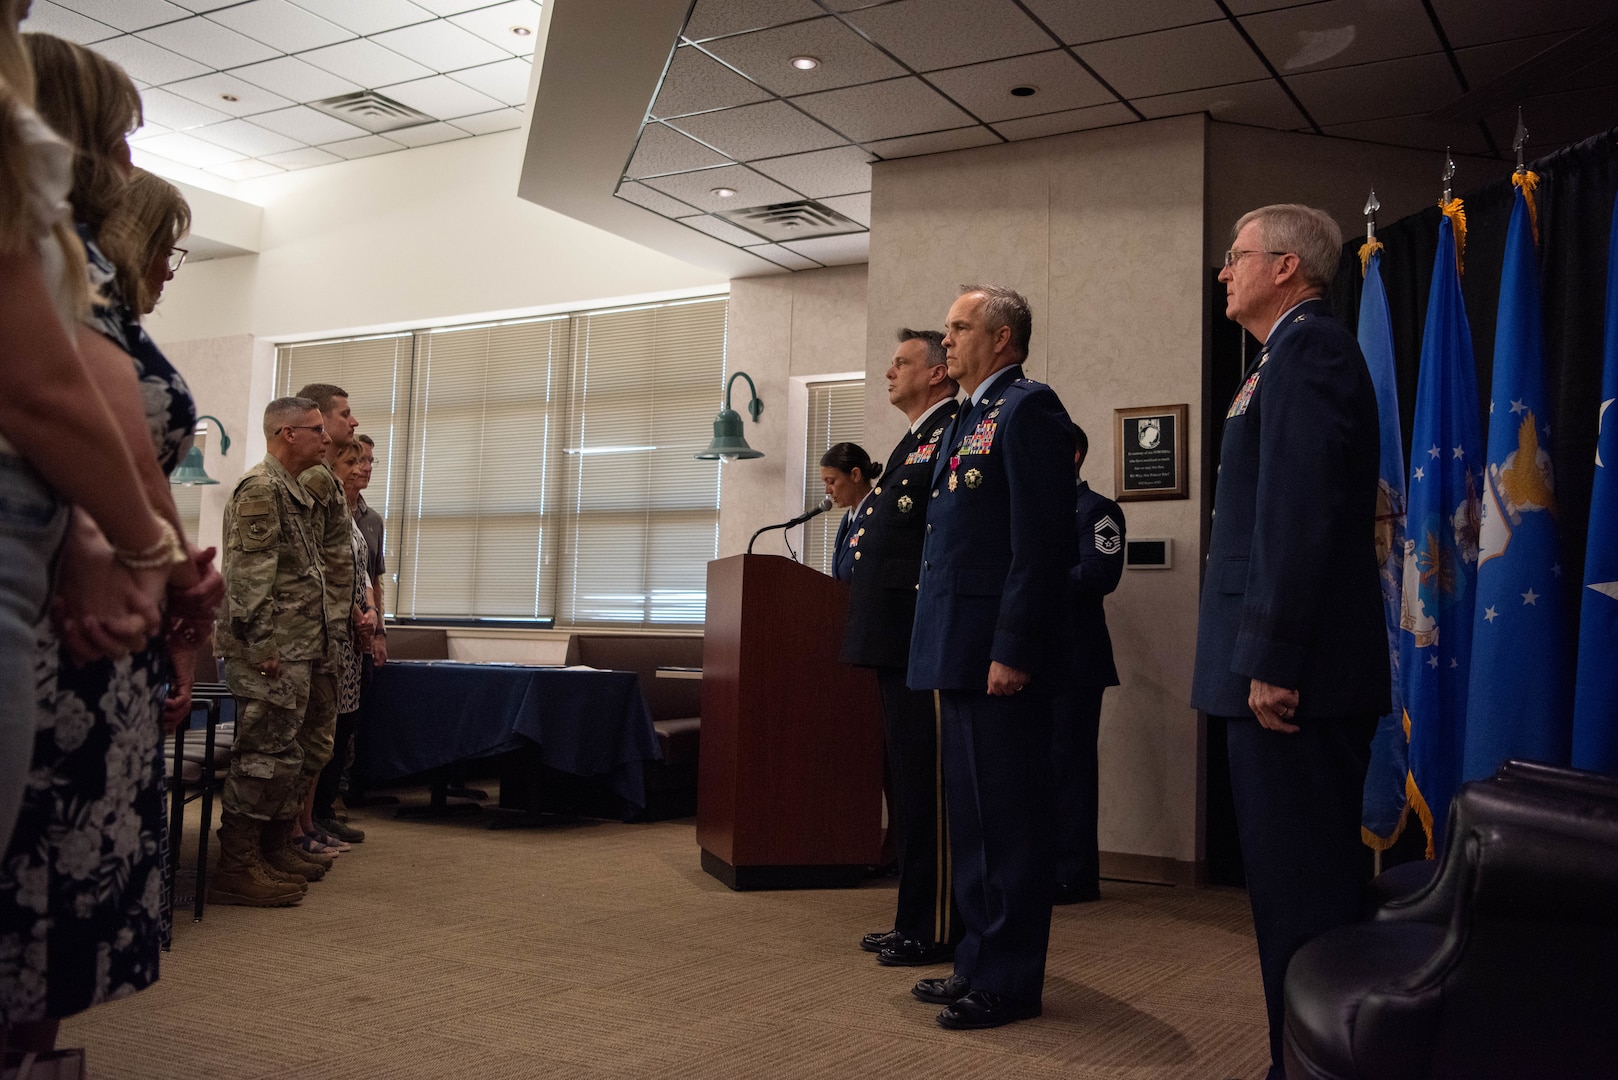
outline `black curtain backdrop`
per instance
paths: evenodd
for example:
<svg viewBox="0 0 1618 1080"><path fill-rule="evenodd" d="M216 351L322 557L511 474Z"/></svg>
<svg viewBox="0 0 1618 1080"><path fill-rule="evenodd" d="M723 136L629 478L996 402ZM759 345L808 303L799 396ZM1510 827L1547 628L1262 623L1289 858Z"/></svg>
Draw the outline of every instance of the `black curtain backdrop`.
<svg viewBox="0 0 1618 1080"><path fill-rule="evenodd" d="M1528 164L1541 177L1537 191L1542 298L1553 460L1561 534L1570 649L1576 643L1601 388L1607 259L1614 198L1618 190L1618 127ZM1425 211L1377 228L1383 245L1382 272L1389 300L1398 375L1401 431L1408 470L1421 342L1441 216L1436 202ZM1514 191L1508 179L1462 194L1467 224L1462 287L1473 343L1479 385L1480 431L1486 440L1501 269ZM1353 329L1357 323L1362 280L1358 251L1364 239L1362 230L1344 249L1339 271L1328 295L1335 312Z"/></svg>

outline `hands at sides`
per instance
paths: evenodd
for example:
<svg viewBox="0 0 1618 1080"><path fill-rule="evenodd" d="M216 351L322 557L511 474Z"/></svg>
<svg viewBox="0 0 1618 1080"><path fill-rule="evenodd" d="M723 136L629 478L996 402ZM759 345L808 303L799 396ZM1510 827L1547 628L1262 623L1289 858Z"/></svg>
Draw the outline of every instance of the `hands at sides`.
<svg viewBox="0 0 1618 1080"><path fill-rule="evenodd" d="M372 657L376 666L386 665L388 659L387 640L385 634L377 634L373 639L371 649Z"/></svg>
<svg viewBox="0 0 1618 1080"><path fill-rule="evenodd" d="M375 627L369 612L363 611L356 603L353 607L351 614L351 623L355 636L355 647L357 653L362 654L371 652Z"/></svg>
<svg viewBox="0 0 1618 1080"><path fill-rule="evenodd" d="M167 644L175 675L162 709L163 732L170 735L183 725L189 718L192 706L192 695L195 678L195 661L197 650L195 646L175 639L172 635Z"/></svg>
<svg viewBox="0 0 1618 1080"><path fill-rule="evenodd" d="M258 663L257 668L260 674L272 680L278 680L281 674L281 663L278 654Z"/></svg>
<svg viewBox="0 0 1618 1080"><path fill-rule="evenodd" d="M1278 687L1255 678L1251 680L1249 707L1264 728L1284 733L1297 733L1301 728L1290 722L1294 716L1299 702L1298 691Z"/></svg>
<svg viewBox="0 0 1618 1080"><path fill-rule="evenodd" d="M87 514L75 509L63 553L51 611L65 646L75 662L84 663L97 658L120 658L140 648L161 626L160 602L166 589L168 568L133 571L119 563L112 547Z"/></svg>
<svg viewBox="0 0 1618 1080"><path fill-rule="evenodd" d="M1019 692L1028 684L1030 677L1028 673L993 660L989 668L987 687L988 694L995 696L1007 696Z"/></svg>

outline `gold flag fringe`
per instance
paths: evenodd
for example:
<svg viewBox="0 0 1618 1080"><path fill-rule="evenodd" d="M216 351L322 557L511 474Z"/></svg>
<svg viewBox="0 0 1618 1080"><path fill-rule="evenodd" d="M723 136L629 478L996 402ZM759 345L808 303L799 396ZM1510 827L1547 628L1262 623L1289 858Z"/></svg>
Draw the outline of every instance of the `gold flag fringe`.
<svg viewBox="0 0 1618 1080"><path fill-rule="evenodd" d="M1362 269L1362 278L1367 275L1369 262L1373 255L1383 250L1384 246L1379 240L1369 239L1359 248L1358 253Z"/></svg>
<svg viewBox="0 0 1618 1080"><path fill-rule="evenodd" d="M1514 185L1522 190L1529 213L1535 245L1539 245L1539 235L1537 221L1537 206L1535 194L1540 178L1537 174L1525 168L1517 171L1513 174L1512 180Z"/></svg>
<svg viewBox="0 0 1618 1080"><path fill-rule="evenodd" d="M1425 857L1430 860L1436 857L1433 816L1426 800L1418 788L1413 774L1407 774L1406 791L1410 809L1414 809L1423 827L1427 840Z"/></svg>
<svg viewBox="0 0 1618 1080"><path fill-rule="evenodd" d="M1464 274L1464 253L1466 237L1466 220L1463 200L1457 197L1447 202L1441 201L1439 205L1442 213L1451 220L1455 238L1457 271L1458 275Z"/></svg>
<svg viewBox="0 0 1618 1080"><path fill-rule="evenodd" d="M1368 847L1375 851L1382 852L1389 850L1400 838L1408 822L1411 807L1408 801L1401 811L1399 819L1387 837L1381 837L1363 825L1361 830L1362 842Z"/></svg>

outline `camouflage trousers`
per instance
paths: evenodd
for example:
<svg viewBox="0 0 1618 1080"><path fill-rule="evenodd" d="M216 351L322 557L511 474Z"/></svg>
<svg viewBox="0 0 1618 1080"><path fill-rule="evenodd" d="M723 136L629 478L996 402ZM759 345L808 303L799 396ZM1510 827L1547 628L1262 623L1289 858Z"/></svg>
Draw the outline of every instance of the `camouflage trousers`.
<svg viewBox="0 0 1618 1080"><path fill-rule="evenodd" d="M297 816L309 787L332 755L336 716L336 683L331 672L315 670L315 661L282 661L280 677L271 679L261 674L255 664L227 657L224 666L225 681L238 703L236 730L223 797L223 811L262 820L285 820Z"/></svg>

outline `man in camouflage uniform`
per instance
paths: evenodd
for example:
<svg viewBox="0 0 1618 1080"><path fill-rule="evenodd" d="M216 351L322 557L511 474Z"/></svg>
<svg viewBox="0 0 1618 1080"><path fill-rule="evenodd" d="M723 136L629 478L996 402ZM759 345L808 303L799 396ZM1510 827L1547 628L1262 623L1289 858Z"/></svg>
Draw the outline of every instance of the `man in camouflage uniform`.
<svg viewBox="0 0 1618 1080"><path fill-rule="evenodd" d="M227 601L216 628L217 647L224 660L225 681L240 704L220 827L221 856L209 892L213 902L280 907L300 902L307 880L325 872L290 846L291 829L300 803L299 781L305 748L299 735L307 722L335 712L330 679L315 679L314 670L329 654L325 567L317 534L316 502L296 477L322 459L328 440L318 408L308 399L293 397L274 400L264 414L268 455L243 475L226 506L223 542Z"/></svg>

